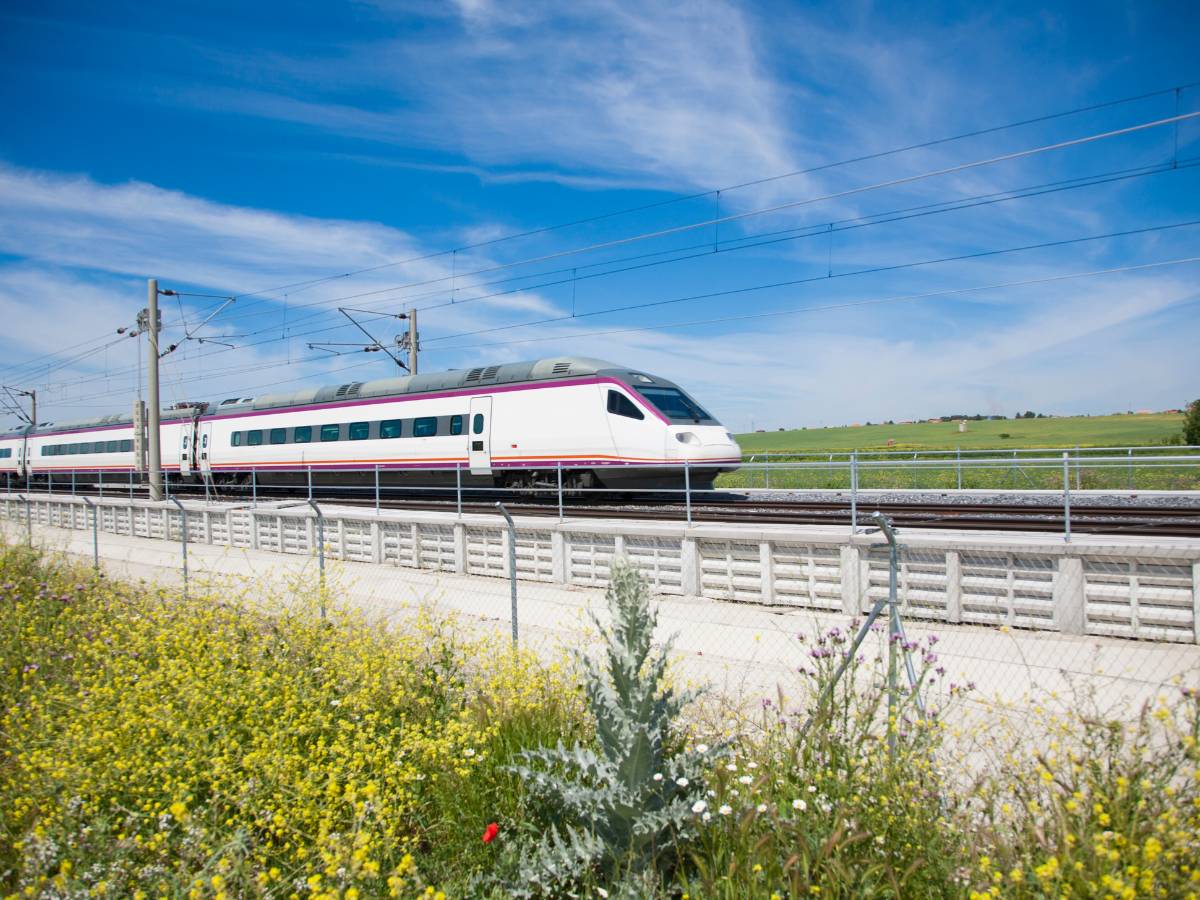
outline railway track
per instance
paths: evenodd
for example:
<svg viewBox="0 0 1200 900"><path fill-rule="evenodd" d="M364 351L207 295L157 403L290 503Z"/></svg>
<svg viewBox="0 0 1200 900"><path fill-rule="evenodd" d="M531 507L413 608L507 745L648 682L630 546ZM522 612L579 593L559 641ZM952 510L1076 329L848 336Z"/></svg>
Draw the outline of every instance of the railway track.
<svg viewBox="0 0 1200 900"><path fill-rule="evenodd" d="M983 503L927 503L872 501L857 505L858 524L868 524L871 511L880 510L900 528L976 530L1062 533L1067 525L1062 506ZM850 525L852 512L848 502L763 500L733 495L718 498L706 497L692 501L690 513L692 521L705 523ZM1115 505L1073 506L1070 517L1071 532L1116 535L1200 537L1200 506L1135 507ZM598 503L588 498L564 498L563 510L573 518L617 518L651 521L678 521L688 517L688 509L677 497L640 499ZM534 499L514 493L464 491L461 509L463 513L494 514L496 499L503 500L510 513L537 516L558 516L558 498ZM461 507L456 499L445 495L400 497L384 494L378 502L379 508L454 512ZM333 489L317 489L314 497L321 502L376 508L375 498ZM267 505L296 497L292 495L260 488L256 502ZM252 502L245 493L224 491L208 497L225 502ZM204 491L187 490L171 493L179 498L204 499ZM95 487L78 487L76 494L99 496ZM132 496L146 498L146 488L135 488ZM106 496L126 497L129 491L105 492Z"/></svg>

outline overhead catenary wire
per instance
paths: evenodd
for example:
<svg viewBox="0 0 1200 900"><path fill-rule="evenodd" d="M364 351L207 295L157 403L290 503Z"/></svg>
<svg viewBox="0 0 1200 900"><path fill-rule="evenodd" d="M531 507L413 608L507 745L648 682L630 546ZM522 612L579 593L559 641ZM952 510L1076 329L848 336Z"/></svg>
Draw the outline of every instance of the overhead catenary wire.
<svg viewBox="0 0 1200 900"><path fill-rule="evenodd" d="M836 273L832 277L838 279L941 264L1056 247L1062 247L1114 238L1162 232L1200 225L1200 219L1196 219L1037 243L1003 248L991 248L966 254L868 267ZM615 313L718 298L754 292L828 281L831 277L823 273L800 279L792 279L687 295L545 319L424 339L422 343L508 330L536 325L548 324ZM346 327L340 324L297 332L289 332L288 338L303 337L325 333ZM281 338L274 337L241 345L239 350L278 342ZM198 355L204 359L228 353L229 349ZM447 352L464 348L448 347L443 349ZM101 380L101 376L93 376L93 380Z"/></svg>
<svg viewBox="0 0 1200 900"><path fill-rule="evenodd" d="M682 197L676 197L598 215L514 233L445 250L418 255L370 267L233 295L225 294L204 295L188 291L188 296L207 296L222 300L232 296L248 298L283 290L304 290L316 285L396 266L451 254L456 258L458 253L495 245L503 242L691 200L715 194L878 159L1012 129L1138 102L1166 95L1175 95L1177 117L1179 92L1198 86L1200 82L1187 82L1170 87L970 131L858 156L725 186ZM35 363L40 357L0 369L0 373ZM100 336L73 346L78 347L104 338ZM353 295L328 301L336 302L362 295ZM692 226L703 227L712 221ZM49 358L61 354L47 354ZM511 265L526 264L522 261Z"/></svg>
<svg viewBox="0 0 1200 900"><path fill-rule="evenodd" d="M1094 277L1180 265L1200 263L1200 255L1174 259L1034 278L986 285L876 298L748 314L744 314L653 325L577 333L572 335L546 336L474 345L456 346L445 349L457 351L523 344L640 332L653 332L667 329L726 323L845 309L870 305L935 298L975 292L1032 286L1081 278Z"/></svg>

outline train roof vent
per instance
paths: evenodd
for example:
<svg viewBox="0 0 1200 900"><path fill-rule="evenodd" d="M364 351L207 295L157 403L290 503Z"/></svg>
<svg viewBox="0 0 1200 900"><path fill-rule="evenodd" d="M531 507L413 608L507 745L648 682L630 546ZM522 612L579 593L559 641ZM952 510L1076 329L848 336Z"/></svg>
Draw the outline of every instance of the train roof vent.
<svg viewBox="0 0 1200 900"><path fill-rule="evenodd" d="M494 379L497 375L500 367L497 365L487 367L483 372L481 379L482 380Z"/></svg>
<svg viewBox="0 0 1200 900"><path fill-rule="evenodd" d="M474 383L479 381L483 372L483 368L473 368L468 374L465 379L465 383Z"/></svg>
<svg viewBox="0 0 1200 900"><path fill-rule="evenodd" d="M555 363L552 368L552 375L556 376L569 374L571 365L572 364L568 361Z"/></svg>
<svg viewBox="0 0 1200 900"><path fill-rule="evenodd" d="M335 399L351 398L357 396L362 386L363 382L356 382L340 385L335 392Z"/></svg>
<svg viewBox="0 0 1200 900"><path fill-rule="evenodd" d="M224 406L233 404L237 404L241 402L241 398L231 398L223 400L219 403L219 406Z"/></svg>

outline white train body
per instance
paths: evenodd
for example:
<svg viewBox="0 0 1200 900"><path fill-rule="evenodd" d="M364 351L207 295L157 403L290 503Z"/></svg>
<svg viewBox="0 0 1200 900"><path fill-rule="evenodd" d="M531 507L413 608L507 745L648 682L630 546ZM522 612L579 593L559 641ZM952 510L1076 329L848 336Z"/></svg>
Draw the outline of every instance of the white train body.
<svg viewBox="0 0 1200 900"><path fill-rule="evenodd" d="M561 469L565 485L642 489L683 485L686 476L694 486L707 486L719 472L737 468L742 454L731 434L676 385L664 379L597 360L560 358L312 389L291 394L226 400L213 406L170 411L161 428L163 470L186 479L210 478L215 482L248 479L250 471L263 484L333 483L446 484L525 486L556 483ZM61 480L65 473L113 474L122 481L134 467L131 422L106 420L0 437L0 472Z"/></svg>

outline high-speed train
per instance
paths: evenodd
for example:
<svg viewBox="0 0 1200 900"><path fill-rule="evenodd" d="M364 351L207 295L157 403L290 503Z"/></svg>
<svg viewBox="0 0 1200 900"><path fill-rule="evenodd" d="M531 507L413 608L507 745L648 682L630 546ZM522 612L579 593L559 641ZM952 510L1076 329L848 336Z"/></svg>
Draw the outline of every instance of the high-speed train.
<svg viewBox="0 0 1200 900"><path fill-rule="evenodd" d="M556 484L561 469L564 487L639 490L683 486L685 474L693 487L709 487L717 474L738 468L742 452L732 435L681 387L665 378L596 359L560 357L540 360L321 387L293 392L186 405L161 412L161 453L163 469L172 479L219 484L257 479L260 484L369 484L464 485L524 488ZM85 421L46 425L0 436L0 474L39 481L87 476L127 481L135 466L132 416L113 415Z"/></svg>

